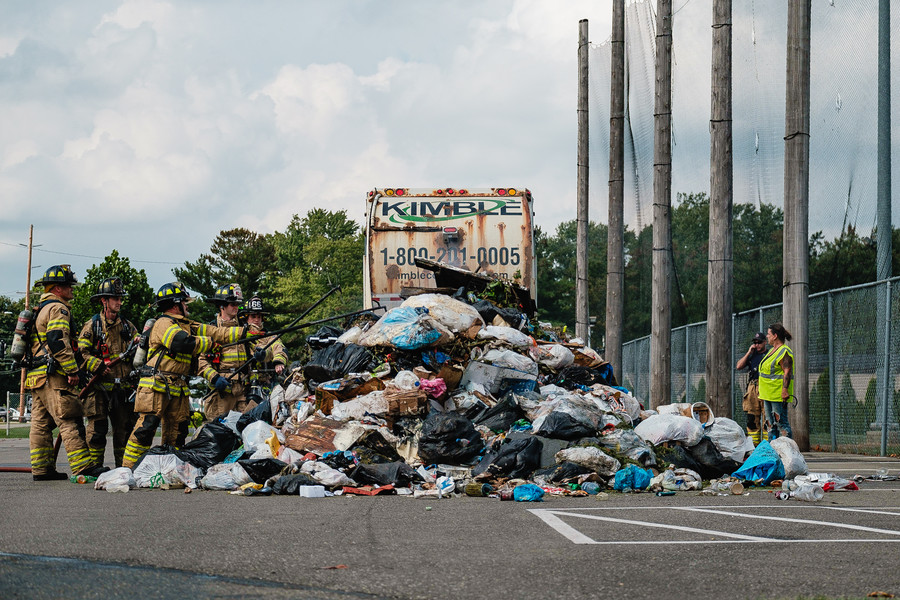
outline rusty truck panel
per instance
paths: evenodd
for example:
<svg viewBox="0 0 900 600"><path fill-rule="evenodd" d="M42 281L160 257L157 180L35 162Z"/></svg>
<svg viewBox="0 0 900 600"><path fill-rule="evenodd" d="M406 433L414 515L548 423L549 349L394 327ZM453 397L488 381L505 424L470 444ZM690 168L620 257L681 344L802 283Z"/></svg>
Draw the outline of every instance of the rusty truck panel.
<svg viewBox="0 0 900 600"><path fill-rule="evenodd" d="M402 301L400 296L403 288L431 288L435 286L433 272L415 267L415 258L421 258L448 264L475 272L494 274L513 280L531 291L532 298L536 299L536 263L533 244L533 210L531 193L525 188L437 188L376 188L367 195L366 256L364 266L364 301L367 308L377 305L394 306Z"/></svg>

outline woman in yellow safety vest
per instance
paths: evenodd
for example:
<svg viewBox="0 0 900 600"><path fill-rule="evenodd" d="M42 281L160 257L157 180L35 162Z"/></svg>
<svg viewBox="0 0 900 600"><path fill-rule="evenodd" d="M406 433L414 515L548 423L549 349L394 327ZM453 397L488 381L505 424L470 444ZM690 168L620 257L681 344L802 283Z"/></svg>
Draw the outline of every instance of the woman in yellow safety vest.
<svg viewBox="0 0 900 600"><path fill-rule="evenodd" d="M763 359L759 366L759 398L764 401L765 427L768 432L770 441L776 439L781 431L788 437L792 437L792 431L789 423L787 405L794 396L793 366L794 360L792 350L784 343L791 340L792 336L781 323L774 323L767 329L766 340L772 348Z"/></svg>

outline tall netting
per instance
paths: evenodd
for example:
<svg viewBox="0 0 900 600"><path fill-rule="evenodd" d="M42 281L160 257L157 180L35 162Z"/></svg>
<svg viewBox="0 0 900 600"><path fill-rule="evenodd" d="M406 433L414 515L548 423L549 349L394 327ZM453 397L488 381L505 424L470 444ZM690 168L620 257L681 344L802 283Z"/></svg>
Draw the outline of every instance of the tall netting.
<svg viewBox="0 0 900 600"><path fill-rule="evenodd" d="M876 183L878 23L876 0L833 0L812 3L811 28L810 183L810 232L822 231L829 240L851 226L861 235L869 235L876 225ZM787 6L783 0L749 0L733 3L733 115L734 203L783 205ZM672 107L673 111L672 182L673 202L677 193L709 192L709 139L712 1L674 2ZM631 231L652 225L653 107L654 103L655 1L627 2L625 27L626 69L625 180L624 218ZM608 207L609 112L610 100L610 51L608 42L593 46L590 56L591 218L606 223ZM892 14L892 62L900 65L900 8ZM900 81L892 74L894 120L900 119ZM895 198L893 212L897 214L898 204Z"/></svg>
<svg viewBox="0 0 900 600"><path fill-rule="evenodd" d="M859 236L876 236L878 4L875 0L822 0L811 3L811 59L809 229L831 240L853 227ZM894 280L811 296L809 304L809 415L811 444L826 449L874 454L900 451L900 373L900 283ZM749 0L733 3L733 203L783 207L787 6L783 0ZM678 193L709 192L709 140L712 0L676 0L673 9L672 183L673 203ZM624 214L626 227L636 232L652 225L655 1L627 2L625 34L626 71L625 182ZM608 43L594 46L590 55L591 213L594 220L607 223L611 55ZM672 331L672 401L700 400L705 383L705 324L697 323ZM783 318L780 304L733 316L733 362L745 353L754 333ZM645 404L649 399L649 337L625 345L623 368L628 383ZM746 386L746 372L733 373L733 418L745 425L741 402ZM891 63L900 65L900 9L893 7ZM900 79L892 69L892 111L895 124L900 122ZM892 214L898 214L897 192L893 194ZM891 177L900 182L900 160Z"/></svg>

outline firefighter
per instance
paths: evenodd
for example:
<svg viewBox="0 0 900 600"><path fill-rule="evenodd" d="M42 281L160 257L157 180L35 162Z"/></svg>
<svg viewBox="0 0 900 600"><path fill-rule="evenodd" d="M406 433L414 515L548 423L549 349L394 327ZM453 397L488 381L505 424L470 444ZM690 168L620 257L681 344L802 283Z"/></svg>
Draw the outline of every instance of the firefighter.
<svg viewBox="0 0 900 600"><path fill-rule="evenodd" d="M36 283L44 287L35 318L31 342L30 368L27 373L25 387L32 392L32 420L30 434L30 457L34 481L65 480L67 474L56 471L52 432L57 426L73 475L97 476L108 470L93 461L86 442L82 405L78 398L79 366L76 360L75 338L71 322L70 303L73 298L73 288L78 282L69 265L58 265L48 268Z"/></svg>
<svg viewBox="0 0 900 600"><path fill-rule="evenodd" d="M747 416L747 432L755 446L761 442L761 431L760 422L763 406L759 396L759 365L766 353L766 336L761 332L757 332L753 338L747 352L737 361L736 370L748 369L748 379L747 388L743 398L742 407Z"/></svg>
<svg viewBox="0 0 900 600"><path fill-rule="evenodd" d="M256 402L247 398L249 379L247 366L240 373L236 370L246 363L249 355L251 343L229 346L219 351L201 355L199 363L200 367L200 375L206 379L215 391L208 399L204 412L207 420L213 420L233 410L244 412L254 407ZM220 285L208 301L217 306L218 314L212 325L220 327L239 327L238 312L244 300L240 286L235 283ZM260 352L260 360L264 357L265 352Z"/></svg>
<svg viewBox="0 0 900 600"><path fill-rule="evenodd" d="M162 312L149 331L149 345L146 364L141 370L134 409L138 414L138 420L126 446L123 465L132 469L151 445L157 428L162 427L162 443L181 448L187 437L190 412L188 379L196 374L193 361L196 357L212 352L216 345L238 341L246 335L246 329L241 327L220 327L198 323L189 318L188 304L193 300L181 283L173 282L159 287L153 304Z"/></svg>
<svg viewBox="0 0 900 600"><path fill-rule="evenodd" d="M101 310L83 325L78 340L78 347L84 360L84 368L90 375L99 374L100 378L93 384L83 402L84 413L87 420L86 437L92 459L99 464L103 463L110 423L112 423L114 460L116 467L121 467L126 443L136 421L133 404L129 401L134 387L129 377L131 373L131 358L124 357L116 364L109 368L110 362L134 345L139 336L135 326L120 315L123 300L127 295L120 277L103 279L91 301L100 301Z"/></svg>
<svg viewBox="0 0 900 600"><path fill-rule="evenodd" d="M270 375L274 371L276 378L281 376L287 364L288 360L284 344L277 337L273 343L271 338L261 338L254 346L254 357L261 350L265 351L263 362L258 365L258 370L251 371L250 380L251 389L259 390L256 395L262 398L266 398L271 390L274 378ZM245 319L251 334L259 334L264 333L264 318L270 314L265 308L260 296L253 296L238 312L239 319ZM272 343L266 348L271 341Z"/></svg>

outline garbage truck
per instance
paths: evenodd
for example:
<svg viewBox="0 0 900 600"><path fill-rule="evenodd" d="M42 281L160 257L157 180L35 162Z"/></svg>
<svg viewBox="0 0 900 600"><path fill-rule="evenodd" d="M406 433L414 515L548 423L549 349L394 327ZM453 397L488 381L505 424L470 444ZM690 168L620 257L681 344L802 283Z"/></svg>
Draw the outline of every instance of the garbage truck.
<svg viewBox="0 0 900 600"><path fill-rule="evenodd" d="M528 189L515 187L481 188L447 188L376 188L368 192L363 292L365 309L381 305L389 308L399 305L405 297L436 288L434 271L417 267L415 259L423 259L479 274L508 280L528 290L536 303L536 265L533 240L533 212L532 195Z"/></svg>

